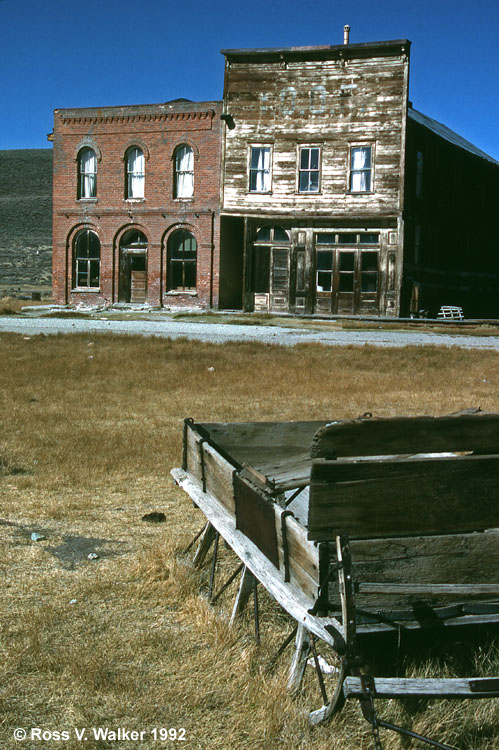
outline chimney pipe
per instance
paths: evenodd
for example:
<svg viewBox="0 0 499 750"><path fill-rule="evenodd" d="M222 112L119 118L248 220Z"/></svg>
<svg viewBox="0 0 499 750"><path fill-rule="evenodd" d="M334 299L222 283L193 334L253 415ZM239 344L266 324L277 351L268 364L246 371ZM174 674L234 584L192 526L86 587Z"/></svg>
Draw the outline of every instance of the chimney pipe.
<svg viewBox="0 0 499 750"><path fill-rule="evenodd" d="M344 45L348 45L349 43L350 26L349 25L345 25L344 28Z"/></svg>

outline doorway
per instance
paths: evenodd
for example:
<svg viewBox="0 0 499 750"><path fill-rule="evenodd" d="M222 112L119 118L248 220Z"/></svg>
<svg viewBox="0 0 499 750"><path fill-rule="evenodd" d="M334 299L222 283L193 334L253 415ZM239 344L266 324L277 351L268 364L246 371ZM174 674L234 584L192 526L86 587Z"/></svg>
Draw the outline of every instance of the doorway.
<svg viewBox="0 0 499 750"><path fill-rule="evenodd" d="M250 291L253 296L254 310L266 310L272 312L287 312L289 308L290 260L290 240L288 232L280 227L264 226L258 230L252 249L251 258L251 276ZM277 242L281 246L275 246Z"/></svg>
<svg viewBox="0 0 499 750"><path fill-rule="evenodd" d="M363 314L378 314L378 281L379 251L372 249L330 247L321 245L316 247L316 286L315 313L352 315Z"/></svg>
<svg viewBox="0 0 499 750"><path fill-rule="evenodd" d="M118 298L120 302L136 304L146 303L147 297L147 240L144 234L137 230L129 230L123 237L120 243L119 286Z"/></svg>

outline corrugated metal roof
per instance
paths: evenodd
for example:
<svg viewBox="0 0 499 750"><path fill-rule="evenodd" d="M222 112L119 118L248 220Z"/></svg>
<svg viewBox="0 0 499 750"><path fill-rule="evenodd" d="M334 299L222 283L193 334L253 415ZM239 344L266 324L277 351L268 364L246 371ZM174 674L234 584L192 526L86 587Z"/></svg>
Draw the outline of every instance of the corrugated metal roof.
<svg viewBox="0 0 499 750"><path fill-rule="evenodd" d="M486 160L491 163L499 166L499 162L450 129L446 126L431 118L411 108L408 111L408 117L414 121L426 127L436 134L453 144L468 151L469 152Z"/></svg>

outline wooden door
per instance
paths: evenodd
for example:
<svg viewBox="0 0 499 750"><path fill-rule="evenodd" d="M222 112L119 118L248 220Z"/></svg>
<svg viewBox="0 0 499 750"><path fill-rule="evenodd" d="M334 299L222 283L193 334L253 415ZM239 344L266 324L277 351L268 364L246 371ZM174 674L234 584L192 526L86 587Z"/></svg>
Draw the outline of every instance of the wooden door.
<svg viewBox="0 0 499 750"><path fill-rule="evenodd" d="M270 309L277 312L282 311L288 311L289 305L289 250L280 248L272 248L271 253L272 259L271 272Z"/></svg>
<svg viewBox="0 0 499 750"><path fill-rule="evenodd" d="M378 287L379 265L379 250L366 250L357 247L349 248L338 248L322 246L316 252L316 290L315 309L317 313L350 315L363 314L378 314Z"/></svg>

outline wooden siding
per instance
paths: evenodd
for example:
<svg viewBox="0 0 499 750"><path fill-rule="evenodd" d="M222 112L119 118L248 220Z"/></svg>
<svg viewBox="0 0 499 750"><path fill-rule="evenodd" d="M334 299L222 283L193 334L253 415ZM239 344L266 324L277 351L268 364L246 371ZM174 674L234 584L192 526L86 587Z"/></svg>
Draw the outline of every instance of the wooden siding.
<svg viewBox="0 0 499 750"><path fill-rule="evenodd" d="M270 61L227 62L225 111L233 117L235 127L225 131L224 189L223 210L229 212L303 213L312 211L314 215L343 216L375 215L380 216L396 215L401 211L402 192L400 188L402 179L408 73L408 53L402 45L397 52L387 55L373 50L371 57L340 58L338 52L329 60ZM349 190L349 147L355 143L373 146L373 192L353 195ZM272 146L272 190L270 194L248 193L248 150L251 144ZM297 158L299 145L317 145L322 151L320 193L300 194L297 188Z"/></svg>

